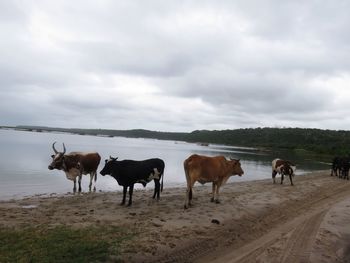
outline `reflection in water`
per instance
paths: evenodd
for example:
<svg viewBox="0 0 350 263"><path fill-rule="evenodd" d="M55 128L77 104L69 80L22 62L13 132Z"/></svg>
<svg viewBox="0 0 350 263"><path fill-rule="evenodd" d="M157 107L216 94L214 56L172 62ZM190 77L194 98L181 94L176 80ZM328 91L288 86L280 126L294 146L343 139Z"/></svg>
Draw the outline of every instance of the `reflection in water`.
<svg viewBox="0 0 350 263"><path fill-rule="evenodd" d="M104 159L108 159L111 154L114 158L119 156L119 160L126 159L142 160L154 157L158 157L164 160L166 165L164 179L165 187L178 186L185 186L186 181L183 170L183 161L190 155L195 153L210 156L223 155L229 158L240 159L245 173L242 177L231 177L230 182L271 178L271 161L277 157L294 161L297 165L297 174L303 173L314 170L328 169L329 166L316 161L305 160L289 152L281 152L277 154L270 151L261 151L254 148L213 145L206 146L182 142L166 141L147 139L135 139L116 137L112 138L106 137L86 136L57 133L41 133L4 130L0 130L0 177L1 181L0 188L0 199L9 198L14 196L19 197L26 195L49 193L64 193L72 191L73 183L67 180L63 172L55 170L50 172L47 167L50 162L53 151L51 147L53 142L57 141L56 146L58 150L62 150L62 143L64 142L68 151L96 151L100 153L102 159L98 172L102 169ZM116 181L111 177L98 175L97 190L121 190ZM88 188L88 177L83 175L82 186L85 192ZM153 188L153 183L149 183L147 188ZM143 188L139 184L137 188Z"/></svg>

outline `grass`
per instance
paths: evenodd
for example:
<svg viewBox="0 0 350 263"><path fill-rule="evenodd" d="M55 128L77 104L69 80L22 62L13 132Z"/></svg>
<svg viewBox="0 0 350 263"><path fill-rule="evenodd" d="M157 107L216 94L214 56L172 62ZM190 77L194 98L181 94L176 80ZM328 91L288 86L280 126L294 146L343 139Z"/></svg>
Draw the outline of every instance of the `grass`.
<svg viewBox="0 0 350 263"><path fill-rule="evenodd" d="M120 257L120 250L122 243L132 239L134 235L116 227L104 227L92 228L74 229L64 226L52 228L44 227L36 228L12 229L0 228L0 262L19 262L23 263L30 262L72 262L76 263L83 262L103 262L110 261L117 262Z"/></svg>

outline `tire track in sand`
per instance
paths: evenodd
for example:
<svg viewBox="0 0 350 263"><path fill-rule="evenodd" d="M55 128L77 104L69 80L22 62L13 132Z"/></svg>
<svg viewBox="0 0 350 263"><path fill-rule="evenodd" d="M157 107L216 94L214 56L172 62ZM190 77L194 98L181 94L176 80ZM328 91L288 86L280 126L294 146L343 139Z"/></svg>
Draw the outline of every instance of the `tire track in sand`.
<svg viewBox="0 0 350 263"><path fill-rule="evenodd" d="M305 196L304 203L293 206L293 202L289 202L281 209L273 209L261 217L253 221L249 220L238 228L234 229L222 229L209 239L204 239L182 248L156 261L161 262L209 262L213 263L230 262L283 262L287 263L292 262L308 262L311 248L320 225L325 215L332 205L342 199L349 195L350 191L348 185L339 185L341 186L327 189L311 196ZM263 236L256 238L252 238L253 234L250 229L259 221L264 223L267 230ZM241 236L245 235L245 240L235 240L236 243L230 244L232 234L227 234L237 231ZM280 211L288 211L287 215Z"/></svg>
<svg viewBox="0 0 350 263"><path fill-rule="evenodd" d="M323 219L328 210L327 208L326 210L322 211L311 216L307 219L294 230L291 237L288 241L285 248L285 255L281 262L290 263L298 262L303 263L309 262L312 247L315 241L316 234Z"/></svg>

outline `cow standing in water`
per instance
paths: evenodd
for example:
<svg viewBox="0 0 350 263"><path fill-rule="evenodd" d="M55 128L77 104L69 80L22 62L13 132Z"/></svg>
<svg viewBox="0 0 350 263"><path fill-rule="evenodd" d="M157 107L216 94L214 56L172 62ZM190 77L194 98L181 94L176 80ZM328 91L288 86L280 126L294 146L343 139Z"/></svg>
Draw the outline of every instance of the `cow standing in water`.
<svg viewBox="0 0 350 263"><path fill-rule="evenodd" d="M241 167L240 160L234 160L236 159L227 160L224 156L208 157L195 154L192 155L184 161L184 168L186 176L187 186L186 198L184 208L186 209L191 204L192 196L192 189L195 182L197 181L203 184L208 182L212 182L212 196L211 201L214 202L219 203L219 188L226 183L230 176L237 175L242 176L244 172Z"/></svg>
<svg viewBox="0 0 350 263"><path fill-rule="evenodd" d="M281 184L283 184L284 176L289 176L291 184L292 185L294 185L292 179L294 176L296 168L296 166L292 163L291 162L280 159L277 158L272 161L272 175L274 185L275 183L275 178L277 174L281 174Z"/></svg>
<svg viewBox="0 0 350 263"><path fill-rule="evenodd" d="M111 175L112 177L116 179L119 185L123 186L123 199L120 205L124 205L126 200L126 193L129 186L129 199L128 206L131 206L132 202L132 198L134 186L135 183L141 183L145 187L148 182L154 180L155 186L153 200L156 196L158 201L160 198L160 193L163 189L163 175L165 166L164 161L158 158L149 159L141 161L127 160L117 161L117 158L110 157L110 159L105 161L105 165L100 174L104 176L107 174ZM160 179L162 180L160 185Z"/></svg>
<svg viewBox="0 0 350 263"><path fill-rule="evenodd" d="M89 191L91 191L92 184L93 178L96 183L97 177L97 169L99 165L101 159L100 155L96 152L72 152L66 155L66 148L63 142L63 152L58 152L55 148L55 141L52 146L55 154L51 156L53 160L48 167L49 170L57 169L58 170L62 170L65 172L67 179L72 180L74 183L73 192L76 193L76 179L78 176L78 181L79 187L78 191L81 192L81 182L83 174L90 174L90 178ZM94 185L94 191L97 189Z"/></svg>

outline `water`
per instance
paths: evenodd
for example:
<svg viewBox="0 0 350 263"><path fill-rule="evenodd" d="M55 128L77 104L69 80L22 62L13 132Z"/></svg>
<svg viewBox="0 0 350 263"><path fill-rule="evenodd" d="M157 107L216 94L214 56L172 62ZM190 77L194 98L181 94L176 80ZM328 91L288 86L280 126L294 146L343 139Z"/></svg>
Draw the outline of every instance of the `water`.
<svg viewBox="0 0 350 263"><path fill-rule="evenodd" d="M28 195L40 194L63 193L71 192L74 184L66 178L64 172L55 170L51 171L47 168L51 161L52 149L52 143L57 140L56 149L62 152L62 142L66 144L67 151L98 151L102 158L98 172L103 168L104 159L108 159L111 154L114 158L119 156L119 160L128 159L141 160L156 157L163 159L165 163L164 187L179 186L185 187L186 183L183 167L183 161L190 155L194 153L211 156L222 155L241 160L242 167L245 173L242 177L235 176L230 178L229 182L241 181L271 178L271 162L275 157L286 158L297 162L297 174L302 174L316 170L329 169L328 165L315 161L301 159L291 153L282 153L262 152L254 148L234 147L215 145L203 146L191 143L145 139L136 139L116 137L103 137L78 135L58 133L46 133L6 130L0 130L0 199L19 198ZM109 176L102 177L99 173L96 185L97 190L108 191L122 190L113 178ZM88 190L89 176L83 176L82 183L83 192ZM153 188L153 183L149 183L146 188ZM137 186L142 189L142 184Z"/></svg>

